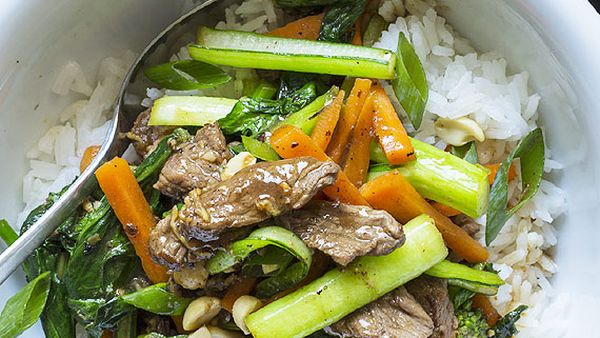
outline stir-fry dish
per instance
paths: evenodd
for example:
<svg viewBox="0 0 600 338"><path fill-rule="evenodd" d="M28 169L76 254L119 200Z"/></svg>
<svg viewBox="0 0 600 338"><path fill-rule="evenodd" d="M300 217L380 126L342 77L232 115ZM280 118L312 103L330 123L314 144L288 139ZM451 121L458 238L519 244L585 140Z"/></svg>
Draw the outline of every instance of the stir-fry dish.
<svg viewBox="0 0 600 338"><path fill-rule="evenodd" d="M7 337L15 337L40 318L47 337L75 337L78 331L93 337L428 337L512 337L517 331L515 324L528 307L519 306L501 316L489 300L504 283L495 270L486 246L492 244L509 218L536 194L541 181L545 159L542 131L534 126L516 140L501 162L480 164L477 147L486 137L477 121L466 117L437 119L434 126L440 143L432 144L413 137L422 126L429 89L425 71L414 46L401 30L397 35L397 49L372 48L388 25L369 1L278 0L275 7L286 18L284 24L263 33L199 26L196 39L181 51L185 56L144 69L145 75L162 93L147 100L126 136L130 140L137 156L114 157L94 172L99 187L22 266L30 283L8 302L0 320ZM62 195L56 191L28 216L22 228L24 232ZM80 166L83 171L98 151L99 145L86 150ZM3 222L2 236L9 244L17 238ZM257 75L240 80L236 75L240 69ZM233 83L244 85L233 90Z"/></svg>

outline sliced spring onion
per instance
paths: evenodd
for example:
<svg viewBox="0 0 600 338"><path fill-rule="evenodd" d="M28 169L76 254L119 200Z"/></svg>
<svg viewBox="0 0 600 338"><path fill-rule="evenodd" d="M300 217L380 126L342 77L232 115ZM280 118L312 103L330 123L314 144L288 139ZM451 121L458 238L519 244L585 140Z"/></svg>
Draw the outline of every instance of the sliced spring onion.
<svg viewBox="0 0 600 338"><path fill-rule="evenodd" d="M417 159L399 167L393 167L387 164L385 157L381 151L378 144L373 145L371 149L371 161L380 161L383 163L371 167L368 176L369 181L391 170L395 169L399 171L423 197L436 201L460 211L470 217L477 218L484 213L488 205L489 182L488 177L489 170L482 166L473 164L428 144L411 138L411 142L414 148Z"/></svg>
<svg viewBox="0 0 600 338"><path fill-rule="evenodd" d="M424 70L418 57L413 47L402 32L400 32L398 43L396 73L396 77L392 82L395 94L409 118L415 129L419 128L421 123L423 114L428 97L428 85Z"/></svg>
<svg viewBox="0 0 600 338"><path fill-rule="evenodd" d="M186 126L200 126L214 122L228 115L236 104L237 100L225 98L192 96L165 96L155 101L151 111L149 125Z"/></svg>
<svg viewBox="0 0 600 338"><path fill-rule="evenodd" d="M488 285L503 285L504 281L495 273L487 271L478 270L465 265L444 260L431 268L425 272L428 275L435 277L449 279L458 279L475 282Z"/></svg>
<svg viewBox="0 0 600 338"><path fill-rule="evenodd" d="M353 311L369 303L419 275L445 258L447 254L447 249L439 232L430 217L422 215L412 220L404 226L406 241L404 245L385 256L364 256L359 258L344 269L336 268L298 290L269 304L248 316L245 321L254 338L272 337L303 337L337 321Z"/></svg>
<svg viewBox="0 0 600 338"><path fill-rule="evenodd" d="M394 53L386 50L346 44L274 37L252 33L236 31L222 31L204 27L199 27L197 44L188 46L191 57L197 60L213 64L247 68L281 70L314 73L383 79L393 79L395 75L396 58Z"/></svg>
<svg viewBox="0 0 600 338"><path fill-rule="evenodd" d="M474 142L470 142L462 146L452 146L450 152L454 155L465 160L466 161L473 164L478 164L478 156Z"/></svg>
<svg viewBox="0 0 600 338"><path fill-rule="evenodd" d="M528 201L535 195L541 182L544 167L545 155L545 149L543 135L540 128L536 128L521 140L513 151L501 164L496 174L490 193L490 204L487 212L486 227L486 244L489 245L496 237L508 219L522 207ZM520 159L522 186L522 192L519 200L512 208L507 209L508 201L508 173L513 160L517 158Z"/></svg>
<svg viewBox="0 0 600 338"><path fill-rule="evenodd" d="M267 161L275 161L280 159L279 155L278 155L268 143L262 142L254 138L246 136L242 136L242 143L245 149L249 152L254 156L262 160Z"/></svg>
<svg viewBox="0 0 600 338"><path fill-rule="evenodd" d="M166 283L158 283L126 295L122 296L121 299L128 304L151 313L162 315L182 315L189 304L194 299L181 297L169 292L166 288Z"/></svg>
<svg viewBox="0 0 600 338"><path fill-rule="evenodd" d="M287 124L295 126L301 129L306 134L310 135L316 124L318 113L326 106L331 103L340 90L337 86L332 86L326 93L318 97L308 105L296 112L291 114L282 121L279 125L283 124ZM276 127L272 129L277 129L277 125Z"/></svg>
<svg viewBox="0 0 600 338"><path fill-rule="evenodd" d="M231 80L231 76L221 69L210 64L194 60L180 60L157 65L144 70L145 76L160 87L175 90L193 90L214 87L225 83Z"/></svg>
<svg viewBox="0 0 600 338"><path fill-rule="evenodd" d="M447 279L448 285L455 286L460 288L471 292L485 295L490 296L496 295L498 290L498 285L488 285L480 283L458 279Z"/></svg>

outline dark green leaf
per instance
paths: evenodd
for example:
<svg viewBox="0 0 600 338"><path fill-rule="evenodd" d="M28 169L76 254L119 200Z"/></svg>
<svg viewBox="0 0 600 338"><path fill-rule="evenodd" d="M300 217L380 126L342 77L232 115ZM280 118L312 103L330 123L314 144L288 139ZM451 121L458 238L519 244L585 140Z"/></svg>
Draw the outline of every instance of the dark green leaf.
<svg viewBox="0 0 600 338"><path fill-rule="evenodd" d="M1 218L0 223L0 237L6 244L8 246L12 245L18 238L19 237L15 230L11 227L7 221Z"/></svg>
<svg viewBox="0 0 600 338"><path fill-rule="evenodd" d="M371 17L368 23L365 31L363 35L363 45L369 47L373 46L374 43L378 41L381 36L382 32L387 28L388 24L382 16L376 14Z"/></svg>
<svg viewBox="0 0 600 338"><path fill-rule="evenodd" d="M350 33L352 28L358 17L362 14L367 3L367 0L354 0L349 2L339 3L334 5L328 9L324 16L318 40L322 41L337 42L347 42L350 38Z"/></svg>
<svg viewBox="0 0 600 338"><path fill-rule="evenodd" d="M458 147L454 146L451 147L451 153L456 156L461 158L472 164L477 164L478 162L478 157L475 144L474 142L470 142L466 144Z"/></svg>
<svg viewBox="0 0 600 338"><path fill-rule="evenodd" d="M288 72L284 72L280 77L280 84L276 94L276 99L278 100L291 97L294 93L304 86L309 83L314 83L315 85L317 95L321 95L328 91L331 86L329 83L331 79L330 75L307 73Z"/></svg>
<svg viewBox="0 0 600 338"><path fill-rule="evenodd" d="M233 142L227 145L230 151L233 155L236 155L242 152L244 152L248 151L242 142Z"/></svg>
<svg viewBox="0 0 600 338"><path fill-rule="evenodd" d="M160 87L175 90L193 90L214 87L225 83L231 80L231 76L219 68L210 64L194 60L183 60L165 63L145 69L144 74L149 79Z"/></svg>
<svg viewBox="0 0 600 338"><path fill-rule="evenodd" d="M500 319L492 329L493 333L492 337L499 338L509 338L514 336L518 331L516 328L515 323L520 319L521 315L528 307L524 305L520 305L515 309L510 312Z"/></svg>
<svg viewBox="0 0 600 338"><path fill-rule="evenodd" d="M457 310L469 301L470 301L475 294L474 292L464 289L458 286L448 285L449 298L450 298L453 304L455 310Z"/></svg>
<svg viewBox="0 0 600 338"><path fill-rule="evenodd" d="M182 315L192 299L178 296L168 291L165 283L159 283L120 297L124 302L138 308L155 314L164 315Z"/></svg>
<svg viewBox="0 0 600 338"><path fill-rule="evenodd" d="M274 246L268 246L262 250L258 250L249 256L244 262L242 269L242 273L247 276L258 277L271 276L279 274L287 268L294 259L294 256L285 250ZM272 271L265 271L264 266L270 267Z"/></svg>
<svg viewBox="0 0 600 338"><path fill-rule="evenodd" d="M118 322L117 327L113 335L114 338L132 338L136 337L137 333L137 312L131 312L123 318Z"/></svg>
<svg viewBox="0 0 600 338"><path fill-rule="evenodd" d="M537 128L524 137L508 157L503 161L498 170L491 188L486 223L486 244L489 245L496 237L508 219L515 213L530 199L535 195L538 189L542 178L545 156L545 152L543 135L541 129ZM508 172L513 160L518 158L520 159L522 186L522 191L521 196L517 204L512 207L507 209L508 205Z"/></svg>
<svg viewBox="0 0 600 338"><path fill-rule="evenodd" d="M401 31L400 33L398 43L396 73L396 78L392 82L395 94L398 100L407 114L414 128L418 129L420 126L425 107L428 97L428 85L424 70L420 61L413 47Z"/></svg>
<svg viewBox="0 0 600 338"><path fill-rule="evenodd" d="M256 285L256 296L263 299L268 298L296 284L306 277L308 272L302 262L296 262L284 270L279 274L263 280Z"/></svg>
<svg viewBox="0 0 600 338"><path fill-rule="evenodd" d="M43 310L50 290L50 272L45 272L32 281L8 300L0 316L0 330L2 337L9 338L16 337L33 325L37 321Z"/></svg>

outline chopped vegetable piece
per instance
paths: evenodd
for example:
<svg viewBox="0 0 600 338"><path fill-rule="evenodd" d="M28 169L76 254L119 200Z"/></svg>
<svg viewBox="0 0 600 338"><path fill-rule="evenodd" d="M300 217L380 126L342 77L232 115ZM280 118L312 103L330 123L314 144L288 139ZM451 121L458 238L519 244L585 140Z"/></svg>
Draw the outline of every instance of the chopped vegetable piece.
<svg viewBox="0 0 600 338"><path fill-rule="evenodd" d="M462 146L450 146L451 153L456 156L465 160L470 163L474 164L478 164L478 155L476 149L475 142L470 142Z"/></svg>
<svg viewBox="0 0 600 338"><path fill-rule="evenodd" d="M340 163L345 153L350 140L350 137L363 106L369 94L372 82L370 79L355 79L354 85L346 102L341 111L339 122L331 141L327 149L327 153L335 163Z"/></svg>
<svg viewBox="0 0 600 338"><path fill-rule="evenodd" d="M188 96L165 96L155 101L151 111L149 125L188 126L202 126L206 124L214 122L227 116L232 110L234 106L238 101L233 99L212 97Z"/></svg>
<svg viewBox="0 0 600 338"><path fill-rule="evenodd" d="M481 311L485 317L488 324L491 327L495 325L501 317L491 303L488 297L484 295L480 295L476 294L472 299L473 304L473 308L481 310Z"/></svg>
<svg viewBox="0 0 600 338"><path fill-rule="evenodd" d="M391 51L367 47L344 44L296 39L279 38L252 33L236 31L222 31L201 27L198 32L198 44L193 44L188 47L191 57L197 60L215 64L246 68L281 70L325 74L386 79L393 79L396 59Z"/></svg>
<svg viewBox="0 0 600 338"><path fill-rule="evenodd" d="M490 191L490 204L487 212L486 225L486 244L489 245L496 237L508 219L522 207L530 199L536 194L542 178L545 157L544 152L544 141L541 129L537 128L523 138L512 152L502 163L499 168ZM508 178L513 159L520 158L522 185L522 193L518 203L509 209L507 209L508 201Z"/></svg>
<svg viewBox="0 0 600 338"><path fill-rule="evenodd" d="M371 93L368 97L363 106L355 126L353 130L347 155L344 163L343 170L350 181L358 188L366 181L370 160L370 153L371 133L373 125L374 105L375 94Z"/></svg>
<svg viewBox="0 0 600 338"><path fill-rule="evenodd" d="M387 28L388 24L383 17L375 13L370 19L363 35L363 45L369 47L379 40L383 31Z"/></svg>
<svg viewBox="0 0 600 338"><path fill-rule="evenodd" d="M459 279L490 285L503 285L504 282L496 273L475 269L465 265L444 260L425 272L428 275L435 277L449 279Z"/></svg>
<svg viewBox="0 0 600 338"><path fill-rule="evenodd" d="M345 95L345 91L340 90L332 103L325 107L319 115L318 115L316 124L310 136L313 140L321 149L325 150L330 142L339 119L340 113Z"/></svg>
<svg viewBox="0 0 600 338"><path fill-rule="evenodd" d="M189 304L194 299L181 297L170 292L166 289L166 283L158 283L126 295L122 296L121 299L126 303L148 312L161 315L182 315Z"/></svg>
<svg viewBox="0 0 600 338"><path fill-rule="evenodd" d="M2 219L0 221L0 237L6 244L8 246L12 245L18 238L19 237L15 230L14 230L6 220Z"/></svg>
<svg viewBox="0 0 600 338"><path fill-rule="evenodd" d="M428 216L419 216L404 226L406 241L403 246L384 256L364 256L359 258L344 269L337 268L330 271L323 276L290 294L269 304L249 315L245 321L253 336L257 338L272 337L303 337L337 321L362 306L367 304L419 275L426 270L446 257L447 250L440 235Z"/></svg>
<svg viewBox="0 0 600 338"><path fill-rule="evenodd" d="M501 164L499 163L494 163L496 164L491 164L483 165L490 170L489 174L488 175L489 185L493 185L496 176ZM513 164L511 164L507 175L508 182L512 181L517 175L516 170Z"/></svg>
<svg viewBox="0 0 600 338"><path fill-rule="evenodd" d="M242 143L247 151L256 157L262 160L267 161L275 161L280 159L279 155L278 155L268 143L262 142L254 138L242 135Z"/></svg>
<svg viewBox="0 0 600 338"><path fill-rule="evenodd" d="M80 163L80 172L83 172L91 163L99 152L101 148L101 146L97 145L91 145L86 148L82 156Z"/></svg>
<svg viewBox="0 0 600 338"><path fill-rule="evenodd" d="M249 295L254 289L257 283L257 279L253 277L248 278L244 278L239 282L235 284L228 289L225 294L221 300L222 307L231 313L232 311L234 302L241 296L245 295Z"/></svg>
<svg viewBox="0 0 600 338"><path fill-rule="evenodd" d="M362 36L362 17L359 17L356 22L354 26L354 34L351 43L354 45L362 46L363 45Z"/></svg>
<svg viewBox="0 0 600 338"><path fill-rule="evenodd" d="M514 336L518 331L515 324L520 318L522 314L528 307L525 305L521 305L516 308L507 314L496 323L492 328L493 333L494 333L492 337L497 338L509 338Z"/></svg>
<svg viewBox="0 0 600 338"><path fill-rule="evenodd" d="M291 38L313 40L317 40L321 27L324 15L325 14L317 14L319 15L308 16L291 22L282 27L277 28L265 34L267 35L287 38Z"/></svg>
<svg viewBox="0 0 600 338"><path fill-rule="evenodd" d="M22 289L15 294L6 302L5 306L0 315L0 328L1 336L7 338L13 338L18 336L38 321L38 319L42 312L46 303L51 285L50 272L45 272L30 282Z"/></svg>
<svg viewBox="0 0 600 338"><path fill-rule="evenodd" d="M429 203L434 207L434 208L445 216L448 217L453 217L461 214L461 212L451 207L445 205L438 202L433 201Z"/></svg>
<svg viewBox="0 0 600 338"><path fill-rule="evenodd" d="M447 279L448 285L451 286L455 286L468 291L479 294L490 296L496 295L499 287L494 285L489 285L470 281L459 279Z"/></svg>
<svg viewBox="0 0 600 338"><path fill-rule="evenodd" d="M401 222L405 222L421 214L426 214L430 216L435 220L435 224L444 238L448 246L457 254L471 263L483 262L487 260L488 256L486 249L482 247L479 243L468 235L463 229L459 227L446 217L438 212L422 198L403 176L397 171L392 171L382 176L380 176L364 185L360 190L361 193L370 205L377 209L385 210Z"/></svg>
<svg viewBox="0 0 600 338"><path fill-rule="evenodd" d="M481 216L485 211L488 205L489 188L488 175L489 171L483 166L475 165L428 144L411 138L417 159L409 162L402 166L394 168L388 165L377 165L371 167L368 180L371 180L393 169L398 170L415 188L425 198L436 201L460 211L470 217L476 218ZM374 152L372 147L371 161L381 160L381 156Z"/></svg>
<svg viewBox="0 0 600 338"><path fill-rule="evenodd" d="M157 65L144 70L145 76L160 87L175 90L193 90L214 87L228 82L232 79L228 73L210 64L193 60L179 60Z"/></svg>
<svg viewBox="0 0 600 338"><path fill-rule="evenodd" d="M317 124L318 116L323 109L325 107L332 103L338 92L338 87L332 86L327 92L320 96L300 110L287 116L284 120L273 129L277 129L280 125L287 124L300 128L305 134L310 135Z"/></svg>
<svg viewBox="0 0 600 338"><path fill-rule="evenodd" d="M148 242L150 238L150 233L156 224L156 221L140 187L126 160L116 157L112 160L107 162L97 169L95 174L100 186L117 217L123 226L124 230L135 249L137 255L140 259L144 270L153 283L163 282L168 280L167 271L165 267L153 261L148 248Z"/></svg>
<svg viewBox="0 0 600 338"><path fill-rule="evenodd" d="M278 90L278 88L268 81L262 80L261 81L253 91L250 97L260 99L273 99L276 94Z"/></svg>
<svg viewBox="0 0 600 338"><path fill-rule="evenodd" d="M318 40L322 41L337 42L348 42L350 39L351 28L357 21L363 12L368 0L349 0L336 3L326 11L321 28ZM360 36L360 31L357 32ZM360 46L361 44L356 44Z"/></svg>
<svg viewBox="0 0 600 338"><path fill-rule="evenodd" d="M470 300L467 300L462 306L455 308L455 312L458 322L458 326L456 332L456 337L461 338L488 338L488 333L489 327L484 316L480 310L472 308Z"/></svg>
<svg viewBox="0 0 600 338"><path fill-rule="evenodd" d="M401 31L399 35L397 55L396 77L392 82L395 94L408 116L415 129L419 128L421 123L423 114L428 97L428 85L422 65L413 47Z"/></svg>
<svg viewBox="0 0 600 338"><path fill-rule="evenodd" d="M292 158L304 156L311 156L321 161L331 161L324 151L315 144L310 137L305 134L299 129L290 125L284 125L273 132L270 139L271 145L278 154L283 158ZM345 174L341 171L338 175L337 181L332 185L322 190L332 200L355 205L369 205Z"/></svg>
<svg viewBox="0 0 600 338"><path fill-rule="evenodd" d="M375 95L374 106L375 110L374 125L375 133L389 163L393 165L400 165L415 159L415 152L410 140L392 104L383 87L377 85L372 88Z"/></svg>

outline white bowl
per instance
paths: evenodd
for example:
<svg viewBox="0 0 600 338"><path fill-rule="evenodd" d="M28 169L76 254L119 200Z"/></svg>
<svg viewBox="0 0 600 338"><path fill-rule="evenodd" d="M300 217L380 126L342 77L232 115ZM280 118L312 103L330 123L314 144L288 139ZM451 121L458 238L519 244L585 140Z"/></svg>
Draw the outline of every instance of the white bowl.
<svg viewBox="0 0 600 338"><path fill-rule="evenodd" d="M555 293L569 300L561 316L540 325L553 328L556 336L589 337L597 331L595 319L600 318L600 290L596 285L600 277L600 247L596 241L600 239L599 215L600 133L595 132L594 123L600 116L600 64L597 60L600 53L600 17L586 0L554 1L524 0L439 0L447 9L441 12L455 28L483 51L497 50L507 58L514 71L527 70L531 76L531 86L542 96L541 117L553 158L563 163L566 167L551 179L568 192L568 213L558 221L560 234L556 256L560 271L554 279ZM69 59L77 60L90 72L102 57L119 54L126 49L138 51L158 32L191 4L187 0L155 0L105 1L83 0L28 1L4 0L0 9L0 19L4 26L0 33L0 174L0 217L14 222L21 207L21 180L27 168L24 154L49 127L57 122L59 113L67 101L50 93L49 88L59 68ZM0 300L2 304L23 285L23 274L19 272L0 287ZM39 337L44 335L38 325L24 333L24 337ZM558 328L566 326L567 332Z"/></svg>

